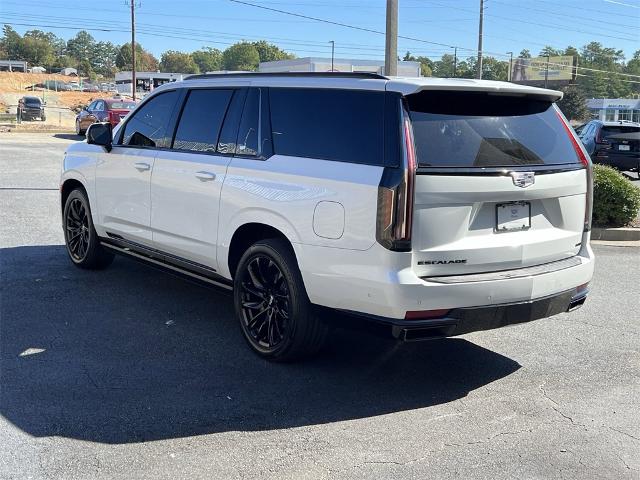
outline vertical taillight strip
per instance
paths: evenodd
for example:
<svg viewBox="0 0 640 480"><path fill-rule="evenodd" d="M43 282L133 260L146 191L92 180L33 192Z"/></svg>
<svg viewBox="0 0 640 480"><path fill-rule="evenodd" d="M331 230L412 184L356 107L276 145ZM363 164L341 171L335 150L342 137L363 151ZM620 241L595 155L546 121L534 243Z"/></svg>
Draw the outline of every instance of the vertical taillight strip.
<svg viewBox="0 0 640 480"><path fill-rule="evenodd" d="M586 203L585 208L584 229L585 233L591 230L593 198L593 180L592 163L589 156L581 142L577 137L573 129L566 118L562 113L558 107L554 105L558 118L563 126L574 148L576 154L579 160L583 165L586 170L587 182Z"/></svg>
<svg viewBox="0 0 640 480"><path fill-rule="evenodd" d="M399 102L400 108L396 111L398 143L398 156L400 160L396 165L385 167L380 183L378 195L376 235L377 241L387 249L395 251L411 251L411 240L415 186L415 178L417 163L412 128L408 112Z"/></svg>

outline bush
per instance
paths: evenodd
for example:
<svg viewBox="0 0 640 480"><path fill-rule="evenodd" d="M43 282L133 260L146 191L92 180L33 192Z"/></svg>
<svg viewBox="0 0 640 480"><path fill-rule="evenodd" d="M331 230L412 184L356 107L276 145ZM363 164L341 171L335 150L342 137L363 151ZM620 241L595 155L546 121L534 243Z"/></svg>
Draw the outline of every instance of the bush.
<svg viewBox="0 0 640 480"><path fill-rule="evenodd" d="M636 187L626 178L622 174L610 167L602 165L593 165L594 181L593 224L599 227L619 227L624 226L633 221L636 217L640 208L640 189Z"/></svg>

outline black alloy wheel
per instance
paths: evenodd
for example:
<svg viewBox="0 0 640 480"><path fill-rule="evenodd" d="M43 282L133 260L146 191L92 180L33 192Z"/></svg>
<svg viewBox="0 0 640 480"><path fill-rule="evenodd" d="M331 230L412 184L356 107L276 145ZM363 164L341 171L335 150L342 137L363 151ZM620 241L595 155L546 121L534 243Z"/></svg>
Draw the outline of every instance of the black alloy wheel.
<svg viewBox="0 0 640 480"><path fill-rule="evenodd" d="M113 260L114 254L101 245L93 224L89 202L83 189L77 188L69 193L66 199L63 214L63 225L66 247L70 258L76 266L86 269L101 269L107 267Z"/></svg>
<svg viewBox="0 0 640 480"><path fill-rule="evenodd" d="M268 256L259 254L252 257L246 268L242 273L241 289L242 321L251 341L266 351L274 351L280 346L287 335L290 327L290 296L288 284L281 270Z"/></svg>
<svg viewBox="0 0 640 480"><path fill-rule="evenodd" d="M66 236L68 249L71 256L76 262L81 262L85 258L88 251L89 243L89 222L88 213L80 198L73 198L70 203L65 221Z"/></svg>
<svg viewBox="0 0 640 480"><path fill-rule="evenodd" d="M320 350L324 344L328 333L328 326L318 317L316 309L309 300L293 249L285 238L271 238L261 240L249 247L242 256L235 271L234 280L234 299L235 311L245 338L253 351L263 358L274 361L285 362L312 356Z"/></svg>

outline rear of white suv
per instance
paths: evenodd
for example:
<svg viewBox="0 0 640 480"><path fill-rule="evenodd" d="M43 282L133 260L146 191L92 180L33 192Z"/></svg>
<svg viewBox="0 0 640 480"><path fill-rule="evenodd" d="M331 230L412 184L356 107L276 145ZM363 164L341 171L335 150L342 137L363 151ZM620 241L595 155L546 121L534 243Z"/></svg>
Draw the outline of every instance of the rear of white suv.
<svg viewBox="0 0 640 480"><path fill-rule="evenodd" d="M392 327L393 334L405 339L437 338L543 318L574 309L584 303L593 271L593 254L589 246L591 203L591 166L587 155L553 101L559 98L558 93L534 88L524 92L512 92L506 84L469 81L471 88L419 88L401 98L400 168L386 168L379 186L377 244L366 252L339 252L327 259L326 254L304 275L313 292L323 292L316 302L348 310ZM345 266L336 275L335 263Z"/></svg>
<svg viewBox="0 0 640 480"><path fill-rule="evenodd" d="M589 247L591 187L589 159L554 104L560 93L495 82L466 80L390 79L373 75L283 75L204 76L157 89L111 134L109 125L92 125L85 144L73 145L66 154L61 188L64 226L69 254L76 266L98 269L110 264L112 252L130 255L234 292L236 314L250 348L266 358L287 361L317 352L327 335L327 326L320 306L366 318L404 340L437 338L542 318L576 308L585 300L593 269L593 255Z"/></svg>

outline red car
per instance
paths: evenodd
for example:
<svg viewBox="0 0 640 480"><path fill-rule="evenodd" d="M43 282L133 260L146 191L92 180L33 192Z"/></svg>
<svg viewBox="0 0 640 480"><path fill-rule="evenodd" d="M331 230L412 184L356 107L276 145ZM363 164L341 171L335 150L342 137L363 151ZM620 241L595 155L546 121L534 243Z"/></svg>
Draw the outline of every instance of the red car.
<svg viewBox="0 0 640 480"><path fill-rule="evenodd" d="M84 135L91 124L98 122L109 122L113 126L117 125L130 111L136 107L137 103L131 100L117 99L96 99L88 106L83 108L81 112L76 117L75 127L77 135Z"/></svg>

